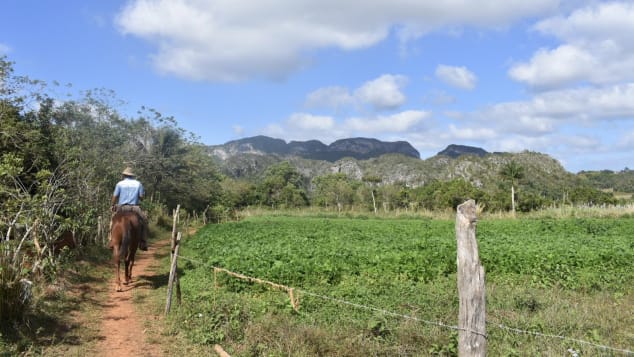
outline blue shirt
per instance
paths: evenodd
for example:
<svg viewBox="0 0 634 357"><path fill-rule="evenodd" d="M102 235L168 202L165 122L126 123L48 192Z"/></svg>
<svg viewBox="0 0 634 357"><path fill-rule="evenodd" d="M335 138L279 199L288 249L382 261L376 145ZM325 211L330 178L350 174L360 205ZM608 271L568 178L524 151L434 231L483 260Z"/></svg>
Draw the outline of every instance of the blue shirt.
<svg viewBox="0 0 634 357"><path fill-rule="evenodd" d="M131 205L139 205L140 198L144 196L144 189L142 184L138 180L131 178L125 178L116 184L113 196L118 197L118 205L124 205L126 204Z"/></svg>

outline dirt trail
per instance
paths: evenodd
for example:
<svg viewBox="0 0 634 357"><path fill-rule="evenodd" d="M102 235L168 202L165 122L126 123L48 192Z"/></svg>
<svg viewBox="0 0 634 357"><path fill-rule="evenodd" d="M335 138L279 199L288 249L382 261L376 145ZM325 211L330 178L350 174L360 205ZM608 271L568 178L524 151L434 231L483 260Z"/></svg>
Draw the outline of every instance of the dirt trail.
<svg viewBox="0 0 634 357"><path fill-rule="evenodd" d="M127 286L123 285L123 292L115 292L114 276L108 284L109 294L108 301L103 310L100 334L102 340L96 345L99 356L115 356L119 357L134 356L164 356L160 344L149 342L147 332L144 322L149 319L156 319L161 318L149 312L142 316L137 312L134 301L135 297L143 295L154 288L152 282L156 280L156 273L149 268L158 261L157 254L167 252L170 248L170 239L153 242L147 252L137 252L132 274L132 283Z"/></svg>

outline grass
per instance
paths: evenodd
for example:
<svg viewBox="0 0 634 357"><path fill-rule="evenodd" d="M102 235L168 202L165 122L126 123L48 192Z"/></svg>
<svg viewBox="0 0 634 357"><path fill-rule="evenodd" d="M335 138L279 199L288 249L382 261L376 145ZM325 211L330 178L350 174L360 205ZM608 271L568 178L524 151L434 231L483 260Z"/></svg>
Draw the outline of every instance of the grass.
<svg viewBox="0 0 634 357"><path fill-rule="evenodd" d="M422 218L446 220L455 220L455 211L450 209L442 211L434 211L423 209L412 210L408 209L400 209L388 211L379 210L376 214L366 210L351 209L340 211L333 209L326 209L318 207L310 207L291 209L282 209L272 210L265 207L250 207L238 213L238 218L242 219L250 217L267 216L321 217L328 218L339 218L343 217L354 218L375 218L379 219L404 218ZM609 218L634 217L634 202L621 205L599 206L577 205L560 205L529 212L518 212L514 214L509 211L478 211L478 218L483 219L511 219L534 218Z"/></svg>
<svg viewBox="0 0 634 357"><path fill-rule="evenodd" d="M98 246L84 251L79 259L62 267L53 282L34 284L33 302L23 319L12 323L3 320L3 332L0 341L0 356L33 355L48 355L81 356L94 354L94 347L99 338L99 315L106 295L102 294L105 284L107 271L105 264L108 251Z"/></svg>

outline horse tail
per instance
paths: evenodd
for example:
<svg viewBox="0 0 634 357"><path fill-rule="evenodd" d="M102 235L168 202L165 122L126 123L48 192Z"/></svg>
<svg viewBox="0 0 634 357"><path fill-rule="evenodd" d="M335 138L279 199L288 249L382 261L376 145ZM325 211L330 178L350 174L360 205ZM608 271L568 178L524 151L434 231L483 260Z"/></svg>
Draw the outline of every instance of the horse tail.
<svg viewBox="0 0 634 357"><path fill-rule="evenodd" d="M124 258L125 259L129 258L128 257L128 251L130 246L131 238L131 230L130 225L129 223L125 225L125 228L123 234L123 238L121 244L121 251Z"/></svg>

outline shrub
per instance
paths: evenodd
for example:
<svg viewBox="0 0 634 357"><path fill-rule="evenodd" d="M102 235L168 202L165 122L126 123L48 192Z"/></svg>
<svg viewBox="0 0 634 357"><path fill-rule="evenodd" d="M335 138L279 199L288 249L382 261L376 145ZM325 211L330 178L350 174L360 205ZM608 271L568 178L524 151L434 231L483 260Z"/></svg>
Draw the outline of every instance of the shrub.
<svg viewBox="0 0 634 357"><path fill-rule="evenodd" d="M19 266L14 266L10 250L6 250L0 254L0 319L3 323L2 327L6 328L5 322L21 320L30 302L28 284L28 280L22 280Z"/></svg>

